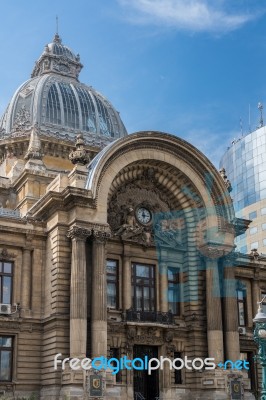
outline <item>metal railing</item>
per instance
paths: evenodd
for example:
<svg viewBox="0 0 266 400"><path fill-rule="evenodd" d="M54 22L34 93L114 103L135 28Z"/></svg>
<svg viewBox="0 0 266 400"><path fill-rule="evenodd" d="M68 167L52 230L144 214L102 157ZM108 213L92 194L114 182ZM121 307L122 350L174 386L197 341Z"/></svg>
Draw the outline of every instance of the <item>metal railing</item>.
<svg viewBox="0 0 266 400"><path fill-rule="evenodd" d="M132 309L128 309L126 312L126 321L137 322L151 322L165 324L174 324L174 316L172 312L171 311L167 312L151 311L140 311Z"/></svg>
<svg viewBox="0 0 266 400"><path fill-rule="evenodd" d="M144 396L139 392L135 392L135 397L134 395L135 399L136 400L146 400Z"/></svg>

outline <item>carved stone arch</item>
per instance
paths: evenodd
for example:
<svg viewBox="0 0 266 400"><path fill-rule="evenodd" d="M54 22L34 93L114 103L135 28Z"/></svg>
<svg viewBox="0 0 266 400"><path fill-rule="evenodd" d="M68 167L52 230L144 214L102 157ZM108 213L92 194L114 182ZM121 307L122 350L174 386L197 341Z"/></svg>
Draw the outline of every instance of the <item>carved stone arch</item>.
<svg viewBox="0 0 266 400"><path fill-rule="evenodd" d="M138 203L148 206L156 215L155 220L160 221L167 222L168 226L179 225L180 232L180 243L184 246L190 237L190 243L198 241L199 225L202 233L204 223L206 223L206 218L204 204L196 187L175 167L168 164L164 161L147 159L136 161L128 165L119 172L114 179L110 187L108 199L108 222L114 232L120 228L125 221L126 210L130 207L134 209ZM156 222L152 230L156 230ZM170 229L170 236L174 229Z"/></svg>
<svg viewBox="0 0 266 400"><path fill-rule="evenodd" d="M227 232L226 242L233 243L233 232L228 231L228 225L234 216L232 202L223 181L218 172L202 153L201 153L190 144L179 138L166 134L155 132L141 132L118 140L98 154L89 167L89 174L86 186L87 189L91 190L92 196L95 198L100 217L105 223L107 219L107 204L111 185L115 185L116 180L120 178L119 173L134 162L146 160L154 160L158 162L163 162L170 167L173 167L180 172L180 177L184 177L197 188L204 205L207 214L206 221L206 225L212 229L216 226L217 231ZM216 238L219 242L219 234ZM223 234L221 240L225 240Z"/></svg>

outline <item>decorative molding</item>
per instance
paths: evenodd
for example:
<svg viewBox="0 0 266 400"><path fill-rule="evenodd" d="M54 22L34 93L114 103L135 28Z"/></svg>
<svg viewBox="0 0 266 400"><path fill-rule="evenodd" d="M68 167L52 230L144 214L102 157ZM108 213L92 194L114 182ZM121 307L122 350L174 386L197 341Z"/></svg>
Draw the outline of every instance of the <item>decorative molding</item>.
<svg viewBox="0 0 266 400"><path fill-rule="evenodd" d="M95 242L100 243L104 243L112 237L110 236L112 236L110 232L107 232L99 230L93 230L93 238Z"/></svg>
<svg viewBox="0 0 266 400"><path fill-rule="evenodd" d="M92 235L92 231L91 229L87 229L75 226L70 228L67 234L67 237L71 238L72 240L75 239L80 239L85 240Z"/></svg>
<svg viewBox="0 0 266 400"><path fill-rule="evenodd" d="M3 248L1 252L0 250L0 259L3 260L9 260L17 257L17 255L13 253L9 253L7 249L5 248Z"/></svg>
<svg viewBox="0 0 266 400"><path fill-rule="evenodd" d="M231 183L227 177L226 173L225 168L221 168L219 172L222 178L227 189L229 193L233 190L232 189Z"/></svg>
<svg viewBox="0 0 266 400"><path fill-rule="evenodd" d="M77 226L73 226L68 230L67 237L72 238L70 239L79 238L85 240L89 237L91 236L95 240L100 242L104 242L108 240L111 236L109 225L105 224L101 225L102 224L92 223L88 223L87 222L86 227Z"/></svg>

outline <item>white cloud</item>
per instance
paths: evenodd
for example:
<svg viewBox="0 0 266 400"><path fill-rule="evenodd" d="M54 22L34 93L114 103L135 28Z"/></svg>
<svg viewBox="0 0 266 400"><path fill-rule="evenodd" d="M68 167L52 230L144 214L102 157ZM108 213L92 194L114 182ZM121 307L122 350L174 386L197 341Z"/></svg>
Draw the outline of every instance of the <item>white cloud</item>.
<svg viewBox="0 0 266 400"><path fill-rule="evenodd" d="M157 24L176 28L180 30L186 30L194 32L210 32L221 33L231 31L239 28L249 21L256 17L257 13L252 14L247 12L243 12L240 7L239 11L230 12L227 6L229 1L225 0L137 0L117 0L122 5L135 11L130 18L131 22L146 24Z"/></svg>

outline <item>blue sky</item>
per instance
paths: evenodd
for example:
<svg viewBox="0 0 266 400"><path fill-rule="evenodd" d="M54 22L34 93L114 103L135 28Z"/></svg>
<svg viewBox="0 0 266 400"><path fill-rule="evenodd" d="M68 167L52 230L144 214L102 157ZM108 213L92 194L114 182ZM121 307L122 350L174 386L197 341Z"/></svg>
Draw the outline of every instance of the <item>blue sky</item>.
<svg viewBox="0 0 266 400"><path fill-rule="evenodd" d="M85 65L79 78L83 82L92 86L106 96L120 112L129 133L143 130L157 130L174 134L188 140L206 154L216 166L230 142L241 135L241 118L244 134L249 130L249 104L251 112L251 126L253 130L259 123L258 102L266 103L266 5L264 1L250 0L78 0L74 2L57 0L41 2L13 0L1 2L0 47L0 110L2 114L13 93L19 85L30 77L35 61L43 51L44 45L52 40L55 32L55 16L59 15L59 31L64 43L81 55L81 62Z"/></svg>

